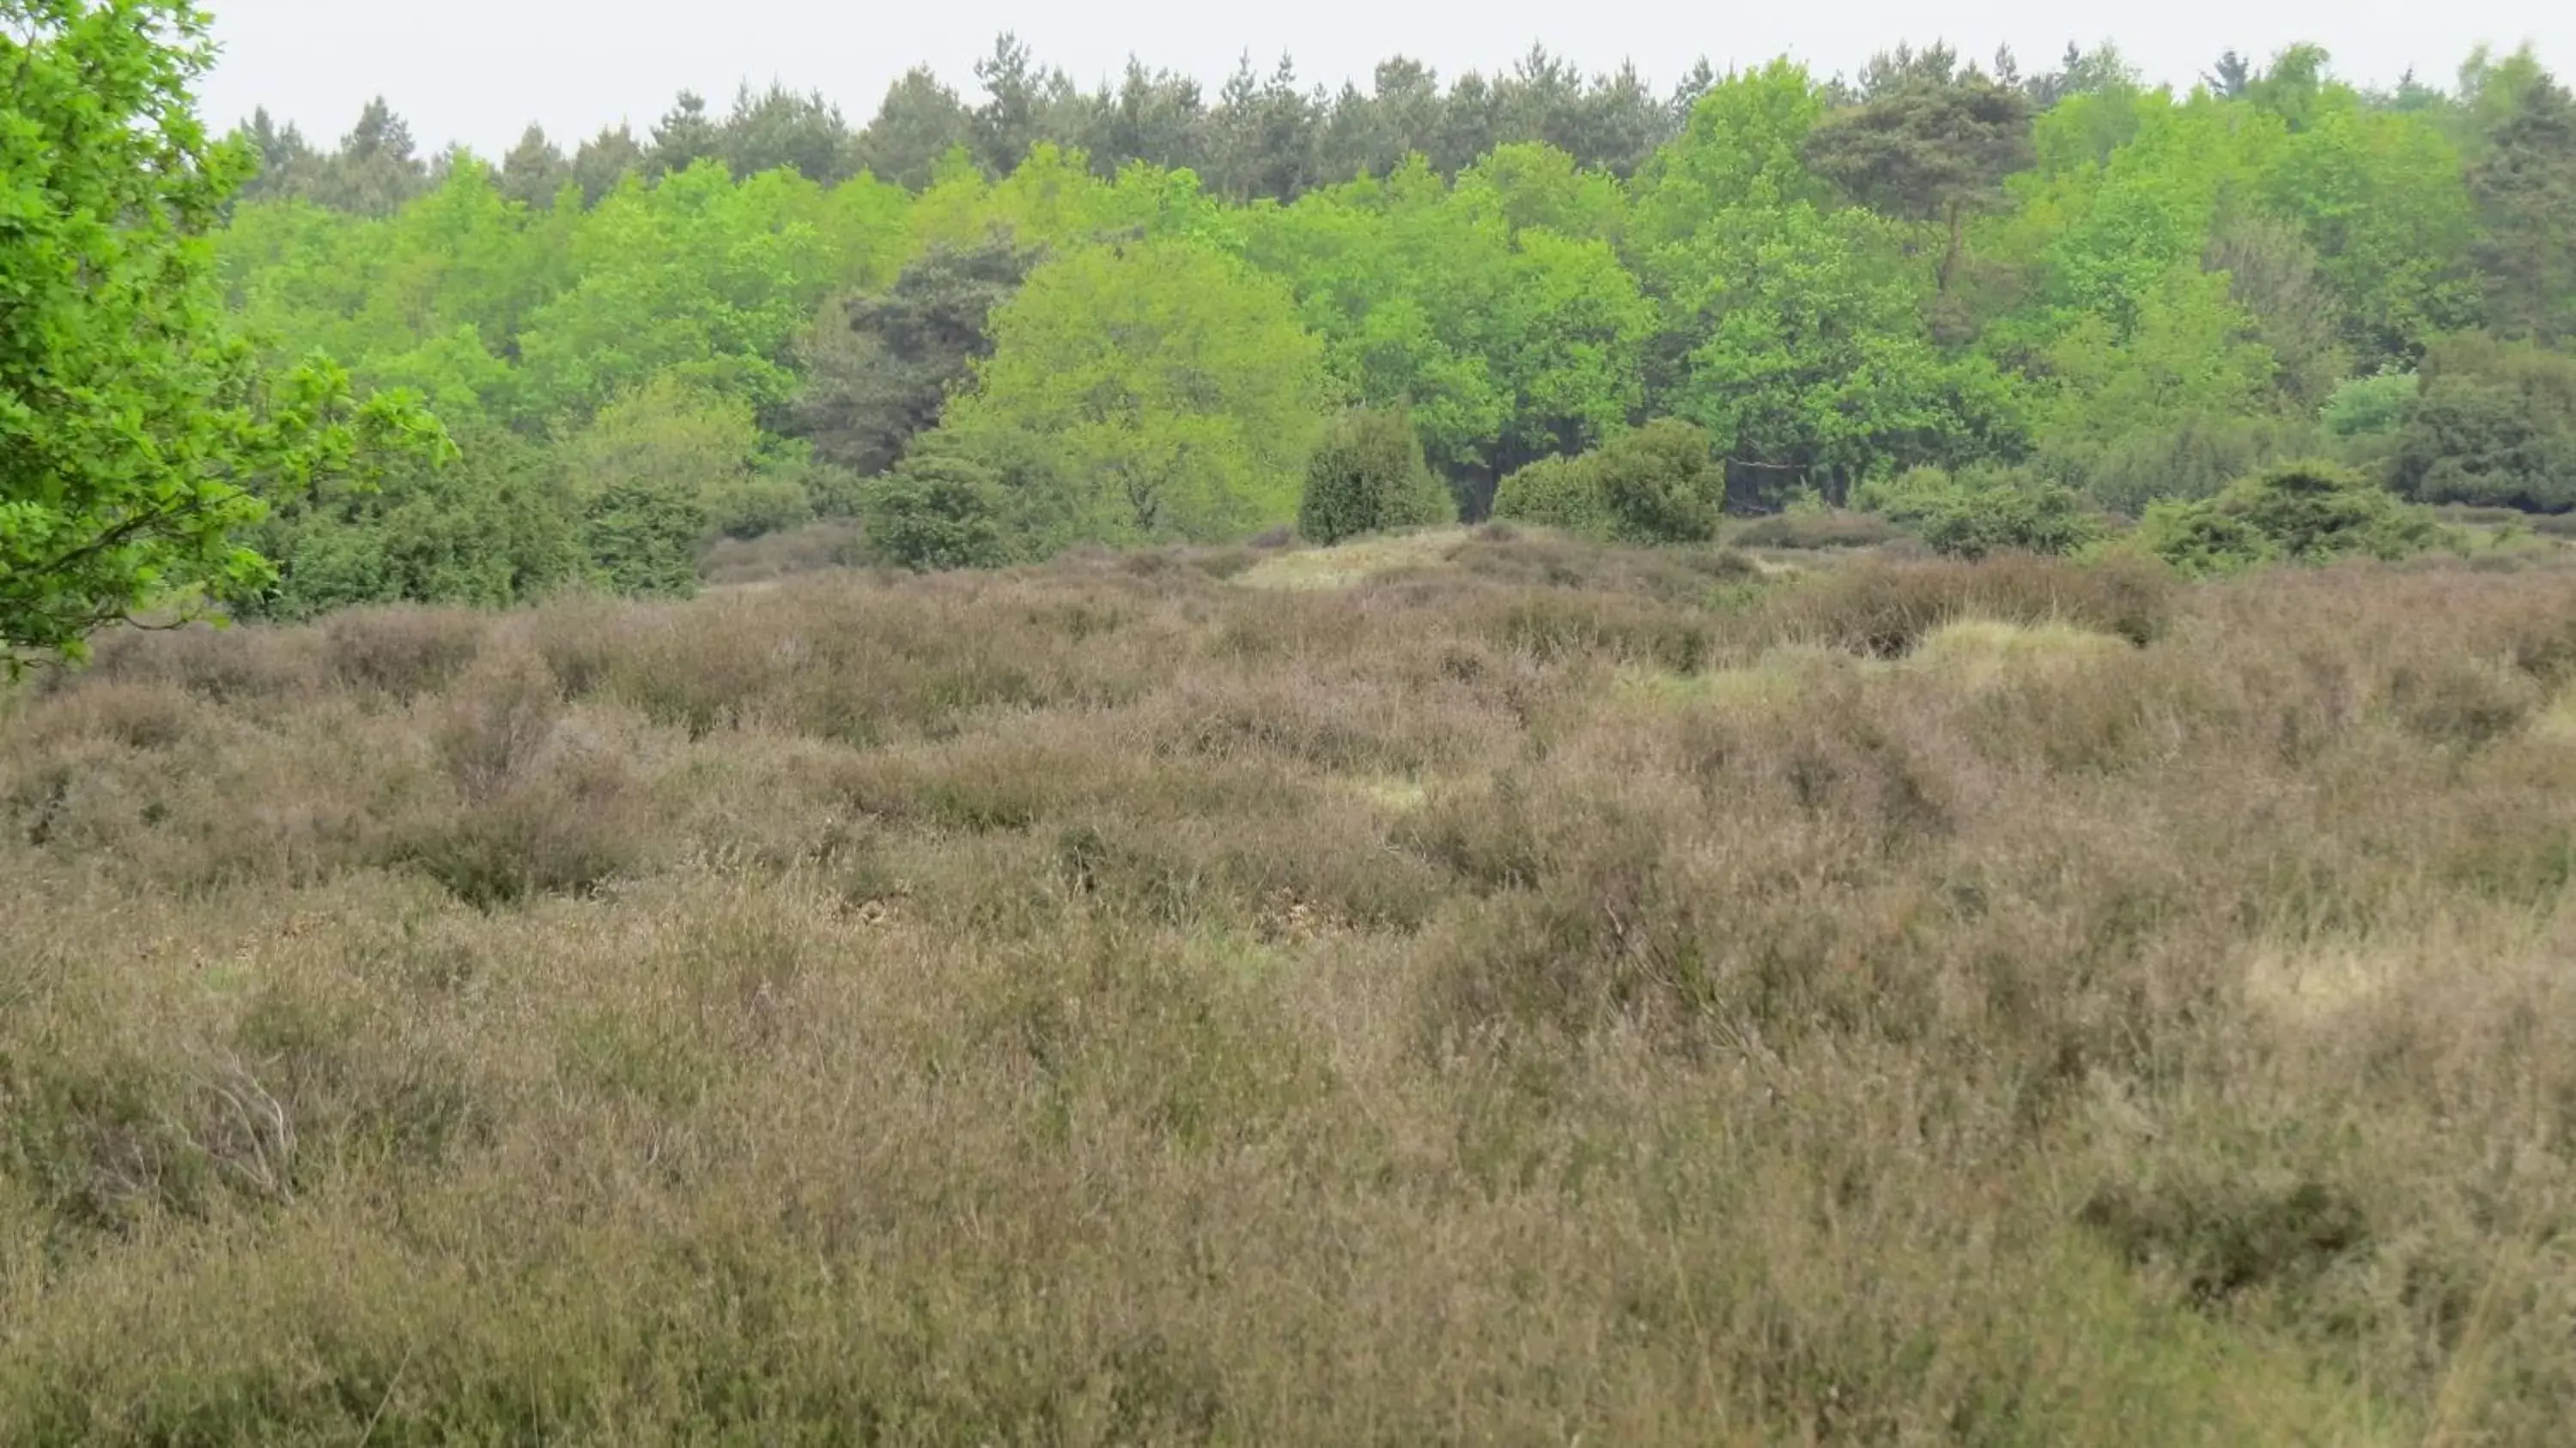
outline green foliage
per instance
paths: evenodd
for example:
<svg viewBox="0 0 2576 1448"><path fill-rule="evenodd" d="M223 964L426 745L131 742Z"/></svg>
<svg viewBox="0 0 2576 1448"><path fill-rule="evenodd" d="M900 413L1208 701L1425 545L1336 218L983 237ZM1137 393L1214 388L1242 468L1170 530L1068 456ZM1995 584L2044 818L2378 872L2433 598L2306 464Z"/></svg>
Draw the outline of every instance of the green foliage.
<svg viewBox="0 0 2576 1448"><path fill-rule="evenodd" d="M2338 385L2319 408L2319 422L2328 434L2343 441L2382 437L2398 432L2419 394L2420 378L2412 371L2385 369L2370 375L2347 379Z"/></svg>
<svg viewBox="0 0 2576 1448"><path fill-rule="evenodd" d="M2568 505L2540 365L2471 383L2465 363L2418 405L2394 381L2461 326L2546 348L2570 338L2566 232L2576 224L2576 107L2531 54L2472 57L2453 95L2411 81L2383 94L2341 83L2315 46L2223 60L2205 89L2149 88L2107 45L2029 74L2001 55L1989 75L1942 45L1878 56L1849 83L1825 84L1786 59L1722 77L1700 67L1667 99L1534 50L1506 75L1441 77L1402 59L1328 100L1287 68L1242 70L1215 93L1140 63L1089 95L1007 37L977 67L978 94L961 98L924 70L904 76L858 135L818 97L744 88L728 111L683 95L644 142L611 128L567 154L532 129L495 168L459 150L425 166L403 121L378 101L332 149L256 114L236 138L265 171L214 245L224 289L273 365L324 353L366 390L413 389L475 439L576 437L603 407L663 379L749 407L754 471L699 490L713 528L741 535L858 507L864 487L928 435L990 473L998 529L1015 557L1075 541L1234 536L1290 514L1313 435L1339 403L1409 413L1427 464L1473 517L1532 462L1592 456L1649 416L1703 427L1733 502L1758 513L1808 495L1830 508L1921 465L1980 476L2026 463L2114 512L2212 496L2234 478L2324 448L2365 471L2397 468L2404 417L2417 419L2403 481L2421 496ZM1695 532L1693 506L1652 523L1545 467L1520 478L1509 506L1607 537ZM1044 256L1053 293L998 356L999 320ZM1307 335L1270 350L1277 297ZM1182 257L1164 276L1134 260Z"/></svg>
<svg viewBox="0 0 2576 1448"><path fill-rule="evenodd" d="M212 142L193 113L190 86L212 58L202 14L183 0L8 0L0 5L0 70L11 77L0 119L0 665L13 673L34 656L80 657L89 632L141 609L250 598L272 581L273 569L236 536L266 511L260 495L285 496L317 477L349 472L388 447L430 457L444 445L432 421L398 397L356 404L344 373L324 363L268 375L222 318L206 234L253 163L244 144Z"/></svg>
<svg viewBox="0 0 2576 1448"><path fill-rule="evenodd" d="M620 595L643 597L689 597L698 588L697 549L711 522L702 492L679 478L644 474L614 478L589 494L583 503L580 537L590 565L604 585Z"/></svg>
<svg viewBox="0 0 2576 1448"><path fill-rule="evenodd" d="M2080 473L2080 487L2095 506L2133 517L2157 501L2211 497L2233 481L2266 466L2316 451L2315 429L2302 421L2272 416L2230 416L2222 413L2186 416L2172 426L2132 432L2107 444Z"/></svg>
<svg viewBox="0 0 2576 1448"><path fill-rule="evenodd" d="M1642 402L1643 349L1655 320L1639 283L1601 233L1618 229L1620 208L1601 191L1568 177L1568 159L1541 146L1493 156L1449 189L1419 157L1383 180L1366 179L1310 193L1290 208L1250 213L1246 249L1254 262L1291 280L1304 322L1325 339L1329 366L1348 393L1365 405L1410 409L1434 469L1477 487L1531 459L1592 446L1623 426Z"/></svg>
<svg viewBox="0 0 2576 1448"><path fill-rule="evenodd" d="M2531 346L2473 335L2447 339L2429 352L2421 368L2421 394L2407 411L2397 440L2392 479L2401 493L2420 502L2506 506L2554 513L2576 507L2576 359Z"/></svg>
<svg viewBox="0 0 2576 1448"><path fill-rule="evenodd" d="M1015 293L1040 254L998 237L971 248L937 245L907 265L883 294L842 299L826 306L805 353L805 379L791 422L825 460L865 476L891 467L913 437L935 425L950 390L965 380L973 363L991 353L988 314Z"/></svg>
<svg viewBox="0 0 2576 1448"><path fill-rule="evenodd" d="M2267 561L2319 563L2351 555L2393 560L2425 549L2438 540L2439 528L2423 509L2406 505L2384 487L2331 462L2313 460L2284 464L2238 481L2213 498L2190 503L2162 503L2149 508L2139 531L2144 547L2177 567L2193 573L2225 572Z"/></svg>
<svg viewBox="0 0 2576 1448"><path fill-rule="evenodd" d="M1456 503L1427 469L1420 440L1409 416L1401 410L1360 408L1341 414L1326 428L1309 459L1297 517L1298 532L1309 541L1327 544L1368 533L1456 520Z"/></svg>
<svg viewBox="0 0 2576 1448"><path fill-rule="evenodd" d="M1616 541L1639 543L1702 543L1714 536L1724 500L1724 477L1712 461L1708 434L1680 419L1661 419L1613 438L1589 457Z"/></svg>
<svg viewBox="0 0 2576 1448"><path fill-rule="evenodd" d="M297 619L353 605L404 602L504 606L533 600L581 576L583 563L569 502L548 452L488 423L459 428L460 460L444 465L415 458L390 467L372 485L325 485L282 502L248 537L279 568L276 585L248 607L267 615Z"/></svg>
<svg viewBox="0 0 2576 1448"><path fill-rule="evenodd" d="M918 571L997 566L1010 560L1000 527L1001 510L997 479L990 470L966 455L931 448L909 454L889 476L868 483L861 505L869 553L882 561Z"/></svg>
<svg viewBox="0 0 2576 1448"><path fill-rule="evenodd" d="M1926 493L1908 521L1927 545L1944 555L1976 559L2003 552L2061 555L2074 552L2097 540L2102 532L2074 490L2021 469L1994 471L1971 470L1956 477L1948 488Z"/></svg>
<svg viewBox="0 0 2576 1448"><path fill-rule="evenodd" d="M1594 469L1583 458L1551 457L1535 460L1501 478L1492 502L1492 515L1495 519L1560 529L1586 537L1607 538L1614 526Z"/></svg>
<svg viewBox="0 0 2576 1448"><path fill-rule="evenodd" d="M1662 419L1612 439L1601 448L1578 457L1542 459L1503 478L1493 509L1495 518L1553 527L1604 540L1643 544L1704 542L1714 536L1724 499L1724 476L1711 459L1706 432L1679 419Z"/></svg>
<svg viewBox="0 0 2576 1448"><path fill-rule="evenodd" d="M816 509L804 483L795 476L777 472L764 472L722 481L706 489L703 499L712 532L723 537L750 539L800 526L815 517Z"/></svg>
<svg viewBox="0 0 2576 1448"><path fill-rule="evenodd" d="M1046 466L1031 486L1010 489L1015 533L1042 550L1077 541L1226 540L1290 520L1326 394L1321 346L1299 326L1285 288L1211 248L1176 239L1087 248L1044 265L992 316L995 352L975 369L975 390L954 400L935 438L989 464L1042 454Z"/></svg>
<svg viewBox="0 0 2576 1448"><path fill-rule="evenodd" d="M582 519L582 536L591 564L605 583L619 593L682 596L694 591L696 550L714 528L719 503L735 508L737 522L745 490L752 488L761 436L747 402L700 391L665 376L617 400L556 449L567 489Z"/></svg>

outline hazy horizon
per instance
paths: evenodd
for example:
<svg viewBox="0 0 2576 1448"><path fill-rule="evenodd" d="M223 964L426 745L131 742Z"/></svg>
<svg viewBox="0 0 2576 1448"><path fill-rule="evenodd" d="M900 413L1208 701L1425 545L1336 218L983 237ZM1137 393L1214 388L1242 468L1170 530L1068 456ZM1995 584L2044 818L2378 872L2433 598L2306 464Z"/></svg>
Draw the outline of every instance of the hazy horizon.
<svg viewBox="0 0 2576 1448"><path fill-rule="evenodd" d="M977 89L971 67L1007 29L1086 89L1122 70L1127 58L1196 76L1211 94L1246 52L1265 74L1283 52L1294 56L1302 85L1366 84L1375 62L1400 52L1451 76L1505 70L1537 42L1591 74L1631 61L1657 90L1667 89L1702 55L1721 71L1787 54L1824 75L1853 72L1876 50L1943 40L1980 61L2008 43L2027 71L2050 67L2068 43L2113 42L2150 81L2187 85L2230 47L2259 61L2298 40L2326 45L2338 75L2366 86L2391 84L2407 71L2444 85L2475 45L2535 45L2546 62L2576 51L2576 8L2487 0L2429 10L2373 0L2355 6L2300 0L2248 9L2187 0L2151 25L2071 31L2060 10L2024 0L1989 0L1944 9L1930 26L1920 8L1878 0L1852 0L1705 23L1641 0L1605 0L1575 17L1522 0L1464 7L1376 7L1326 0L1263 17L1130 0L1075 11L1023 1L940 10L829 6L810 0L735 0L721 29L703 24L704 9L667 0L453 0L435 28L418 25L415 12L345 0L217 0L214 29L223 53L201 96L210 122L226 127L262 106L325 146L344 133L368 97L384 94L427 152L457 141L496 156L533 120L566 145L624 120L642 133L685 87L723 107L741 83L820 92L862 126L900 73L925 64L970 99Z"/></svg>

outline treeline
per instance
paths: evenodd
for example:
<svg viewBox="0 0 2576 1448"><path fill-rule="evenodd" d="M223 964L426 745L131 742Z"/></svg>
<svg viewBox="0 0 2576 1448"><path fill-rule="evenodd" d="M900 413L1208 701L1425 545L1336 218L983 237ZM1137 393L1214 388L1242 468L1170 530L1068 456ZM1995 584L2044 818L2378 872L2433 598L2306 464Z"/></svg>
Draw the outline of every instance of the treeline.
<svg viewBox="0 0 2576 1448"><path fill-rule="evenodd" d="M1585 79L1539 51L1508 75L1449 83L1404 60L1334 97L1243 71L1210 104L1185 79L1141 70L1088 94L1005 38L972 106L917 71L856 131L819 98L746 90L722 117L688 95L643 140L611 130L567 156L534 132L497 165L457 150L429 162L381 102L329 153L259 119L244 132L267 166L219 243L235 307L283 354L328 353L368 385L425 394L461 447L461 462L279 507L259 543L284 566L283 612L393 597L514 600L580 577L630 591L687 588L699 545L844 513L911 562L1031 557L1074 541L1234 538L1292 518L1317 440L1353 404L1401 418L1457 505L1477 515L1511 474L1673 418L1698 430L1709 488L1740 512L1921 493L1928 475L2057 514L2206 498L2274 462L2326 453L2416 499L2565 510L2576 491L2576 104L2530 53L2472 56L2453 87L2358 91L2302 46L2257 67L2230 53L2189 93L2145 85L2106 47L2027 76L2005 55L1979 67L1940 47L1883 54L1853 81L1821 81L1787 61L1654 94L1632 73Z"/></svg>

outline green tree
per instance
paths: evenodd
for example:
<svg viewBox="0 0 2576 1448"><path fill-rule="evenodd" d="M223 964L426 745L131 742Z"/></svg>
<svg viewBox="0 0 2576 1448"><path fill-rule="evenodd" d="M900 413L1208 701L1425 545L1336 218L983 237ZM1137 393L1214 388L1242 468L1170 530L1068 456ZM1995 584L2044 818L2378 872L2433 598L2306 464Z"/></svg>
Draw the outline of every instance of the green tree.
<svg viewBox="0 0 2576 1448"><path fill-rule="evenodd" d="M396 397L355 404L343 374L323 364L270 376L225 325L206 234L256 162L244 143L212 141L194 113L190 86L212 58L203 14L182 0L0 0L0 73L10 78L0 121L0 534L0 656L12 672L38 656L78 657L89 632L149 606L253 597L273 580L273 567L237 537L267 511L261 495L284 496L316 476L349 471L383 445L437 450L436 425Z"/></svg>
<svg viewBox="0 0 2576 1448"><path fill-rule="evenodd" d="M857 158L863 167L881 179L918 191L930 185L942 159L971 147L974 137L974 119L957 95L926 68L915 67L890 85L877 113L856 140Z"/></svg>
<svg viewBox="0 0 2576 1448"><path fill-rule="evenodd" d="M1947 292L1965 247L1967 221L1973 212L2001 202L2002 177L2031 163L2031 109L2025 96L1972 71L1949 79L1910 79L1873 95L1860 106L1821 122L1808 134L1803 147L1808 164L1881 213L1943 226L1946 247L1936 271L1938 289Z"/></svg>
<svg viewBox="0 0 2576 1448"><path fill-rule="evenodd" d="M2554 345L2576 338L2576 249L2568 239L2576 234L2576 104L2566 89L2544 74L2522 89L2467 178L2485 229L2476 246L2476 261L2483 276L2489 326L2499 334Z"/></svg>
<svg viewBox="0 0 2576 1448"><path fill-rule="evenodd" d="M991 354L990 313L1016 292L1041 255L1000 237L974 247L935 246L909 264L883 293L838 299L827 306L806 348L804 385L791 414L791 425L826 461L867 476L892 467L912 438L936 425L951 390L968 378L973 363Z"/></svg>
<svg viewBox="0 0 2576 1448"><path fill-rule="evenodd" d="M577 148L571 167L571 179L582 189L584 205L596 205L630 175L642 175L648 163L647 153L625 124L605 128Z"/></svg>
<svg viewBox="0 0 2576 1448"><path fill-rule="evenodd" d="M1365 533L1455 521L1455 503L1428 470L1419 437L1403 410L1358 408L1342 414L1327 427L1310 457L1297 514L1299 533L1310 542L1330 544Z"/></svg>
<svg viewBox="0 0 2576 1448"><path fill-rule="evenodd" d="M506 196L524 206L538 208L551 205L557 193L573 179L573 165L549 139L541 126L532 123L504 158L500 173L501 189Z"/></svg>
<svg viewBox="0 0 2576 1448"><path fill-rule="evenodd" d="M332 209L370 216L388 216L429 185L429 165L418 156L408 124L380 96L368 101L350 132L343 136L336 150L317 159L303 194Z"/></svg>
<svg viewBox="0 0 2576 1448"><path fill-rule="evenodd" d="M994 354L976 367L974 390L951 403L939 437L987 464L1042 448L1052 462L1050 483L1009 500L1016 536L1041 550L1073 541L1213 540L1242 536L1293 517L1305 460L1319 426L1326 391L1320 344L1299 326L1286 289L1213 250L1183 240L1153 240L1083 249L1037 268L1014 298L993 312Z"/></svg>
<svg viewBox="0 0 2576 1448"><path fill-rule="evenodd" d="M696 385L747 398L762 407L783 406L795 392L794 352L844 261L831 255L818 222L822 190L792 173L772 172L737 183L717 164L705 163L646 187L631 178L600 203L572 237L570 262L579 279L530 315L518 342L533 411L540 417L581 416L664 371L679 373Z"/></svg>

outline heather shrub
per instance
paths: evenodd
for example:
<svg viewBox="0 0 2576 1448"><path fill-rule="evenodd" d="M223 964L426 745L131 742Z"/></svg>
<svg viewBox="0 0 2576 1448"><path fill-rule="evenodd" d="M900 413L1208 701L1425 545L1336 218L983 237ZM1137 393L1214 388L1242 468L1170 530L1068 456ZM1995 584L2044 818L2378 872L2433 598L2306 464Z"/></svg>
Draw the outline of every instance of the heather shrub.
<svg viewBox="0 0 2576 1448"><path fill-rule="evenodd" d="M490 625L486 618L467 611L398 607L347 611L332 615L323 625L325 666L340 680L402 700L444 689L479 652Z"/></svg>
<svg viewBox="0 0 2576 1448"><path fill-rule="evenodd" d="M1401 565L1289 591L1225 582L1234 551L1088 552L1003 571L825 573L669 603L567 597L492 620L410 612L110 639L96 667L0 698L0 867L17 883L0 947L0 1442L630 1441L1639 1442L2556 1444L2576 1381L2565 1338L2576 1278L2540 1229L2576 1211L2553 1152L2576 1081L2570 985L2576 576L2550 552L2505 575L2433 555L2188 582L2150 557L1816 558L1758 580L1725 548L1608 546L1502 526L1400 541Z"/></svg>
<svg viewBox="0 0 2576 1448"><path fill-rule="evenodd" d="M1814 513L1781 513L1747 523L1731 532L1728 541L1737 547L1806 550L1874 548L1904 535L1891 519L1860 511L1828 510Z"/></svg>
<svg viewBox="0 0 2576 1448"><path fill-rule="evenodd" d="M1900 656L1937 628L1964 618L1985 618L2015 624L2074 623L2143 645L2163 634L2177 602L2174 581L2157 565L2112 559L2088 566L2028 556L2004 556L1974 564L1868 562L1772 595L1761 605L1754 634L1761 639L1814 643L1878 657Z"/></svg>

